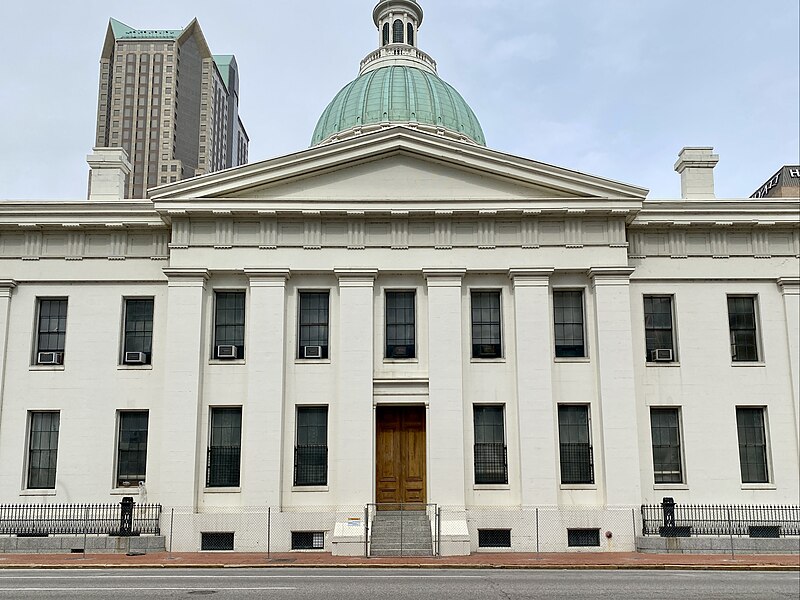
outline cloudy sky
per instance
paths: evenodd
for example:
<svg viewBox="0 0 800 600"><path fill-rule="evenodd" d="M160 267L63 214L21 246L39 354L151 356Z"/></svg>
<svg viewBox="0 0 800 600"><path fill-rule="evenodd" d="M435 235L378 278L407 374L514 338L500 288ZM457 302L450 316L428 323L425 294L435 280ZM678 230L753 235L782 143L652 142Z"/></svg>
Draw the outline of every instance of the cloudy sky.
<svg viewBox="0 0 800 600"><path fill-rule="evenodd" d="M680 148L689 145L712 145L722 158L715 172L718 198L747 197L781 165L800 163L800 2L792 0L421 0L426 13L418 44L439 62L439 75L462 93L481 121L490 148L650 188L650 198L678 198L681 186L672 166ZM5 26L0 42L0 199L86 198L86 155L93 145L100 54L108 20L112 16L136 28L182 28L196 15L214 54L235 53L241 69L241 113L251 139L251 162L306 148L318 116L340 88L356 76L360 59L377 46L378 37L371 20L372 0L243 1L166 0L11 0L0 3L0 20Z"/></svg>

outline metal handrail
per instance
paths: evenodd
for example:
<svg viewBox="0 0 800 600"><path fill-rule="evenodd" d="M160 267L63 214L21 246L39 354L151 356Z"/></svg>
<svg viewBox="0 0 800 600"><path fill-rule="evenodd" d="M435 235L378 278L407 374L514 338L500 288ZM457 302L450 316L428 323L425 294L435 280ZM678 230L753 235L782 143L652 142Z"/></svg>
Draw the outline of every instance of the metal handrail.
<svg viewBox="0 0 800 600"><path fill-rule="evenodd" d="M365 557L370 557L371 553L371 544L370 531L372 530L371 523L378 511L387 507L396 507L395 511L400 512L400 556L403 556L403 512L411 512L424 511L430 521L432 513L433 525L431 538L431 553L437 557L440 553L441 524L439 520L441 514L440 509L436 503L394 502L396 503L367 503L365 506L365 523L364 527L365 535Z"/></svg>

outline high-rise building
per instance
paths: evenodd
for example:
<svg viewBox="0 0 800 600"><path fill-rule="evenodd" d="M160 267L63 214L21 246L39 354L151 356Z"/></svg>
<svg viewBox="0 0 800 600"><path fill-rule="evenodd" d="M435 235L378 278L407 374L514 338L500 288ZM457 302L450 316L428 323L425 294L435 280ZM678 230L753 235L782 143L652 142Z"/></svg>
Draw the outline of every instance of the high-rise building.
<svg viewBox="0 0 800 600"><path fill-rule="evenodd" d="M144 198L148 188L212 172L246 163L249 139L238 114L239 76L237 63L233 55L212 55L197 19L193 19L183 30L138 30L111 18L102 51L96 137L96 147L122 147L127 153L133 169L126 183L126 198Z"/></svg>

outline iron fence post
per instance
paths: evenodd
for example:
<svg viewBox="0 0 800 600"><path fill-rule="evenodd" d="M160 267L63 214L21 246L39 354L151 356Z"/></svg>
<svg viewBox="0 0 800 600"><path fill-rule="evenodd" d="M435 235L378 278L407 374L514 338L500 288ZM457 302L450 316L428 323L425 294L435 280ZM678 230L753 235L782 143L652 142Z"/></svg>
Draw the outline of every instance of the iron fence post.
<svg viewBox="0 0 800 600"><path fill-rule="evenodd" d="M369 558L369 504L366 503L364 511L364 554L365 558Z"/></svg>
<svg viewBox="0 0 800 600"><path fill-rule="evenodd" d="M270 559L271 557L271 507L268 507L267 518L267 558Z"/></svg>
<svg viewBox="0 0 800 600"><path fill-rule="evenodd" d="M170 558L172 554L173 542L174 520L174 508L175 507L171 508L170 523L169 549Z"/></svg>
<svg viewBox="0 0 800 600"><path fill-rule="evenodd" d="M89 509L87 505L84 512L84 536L83 555L83 559L87 558L86 557L87 551L87 544L88 522Z"/></svg>
<svg viewBox="0 0 800 600"><path fill-rule="evenodd" d="M734 548L733 531L731 515L731 509L729 504L727 508L728 524L730 537L731 549L731 553L733 559L735 556Z"/></svg>
<svg viewBox="0 0 800 600"><path fill-rule="evenodd" d="M535 525L536 545L536 549L537 555L540 551L539 540L539 511L537 506L535 509Z"/></svg>

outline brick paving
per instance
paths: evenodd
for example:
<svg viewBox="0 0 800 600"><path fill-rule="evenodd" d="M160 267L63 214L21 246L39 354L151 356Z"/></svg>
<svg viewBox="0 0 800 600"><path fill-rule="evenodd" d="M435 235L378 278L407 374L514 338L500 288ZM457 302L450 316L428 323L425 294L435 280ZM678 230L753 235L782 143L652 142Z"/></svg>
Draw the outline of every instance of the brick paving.
<svg viewBox="0 0 800 600"><path fill-rule="evenodd" d="M684 569L759 570L800 570L800 555L699 555L677 554L609 553L475 553L468 556L438 557L396 557L374 558L333 556L329 553L274 553L268 556L263 553L164 553L135 556L120 554L0 554L0 569L19 568L120 568L281 567L360 567L486 568L541 569Z"/></svg>

